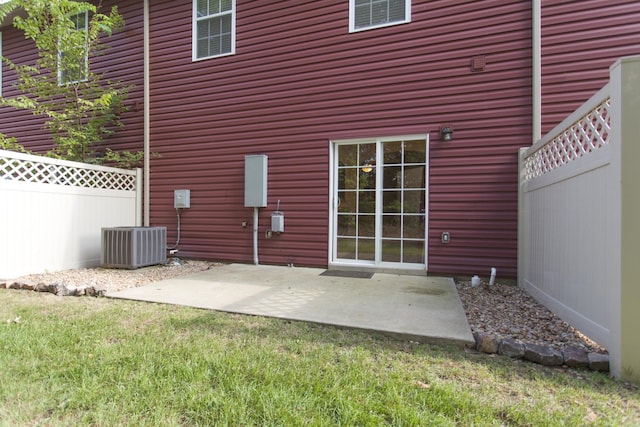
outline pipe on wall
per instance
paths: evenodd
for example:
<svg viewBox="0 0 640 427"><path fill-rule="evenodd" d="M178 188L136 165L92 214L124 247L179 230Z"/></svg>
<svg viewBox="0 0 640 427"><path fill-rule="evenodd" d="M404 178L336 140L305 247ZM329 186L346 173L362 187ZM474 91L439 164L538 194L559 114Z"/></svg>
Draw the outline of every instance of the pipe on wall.
<svg viewBox="0 0 640 427"><path fill-rule="evenodd" d="M143 128L144 158L143 162L144 200L144 225L149 227L150 221L150 122L149 67L149 0L143 0L143 28L144 61L143 82Z"/></svg>
<svg viewBox="0 0 640 427"><path fill-rule="evenodd" d="M259 207L254 207L253 216L253 259L254 265L259 265L258 250L258 229L259 211Z"/></svg>
<svg viewBox="0 0 640 427"><path fill-rule="evenodd" d="M541 129L541 111L542 107L541 92L541 4L541 0L533 0L532 3L532 138L532 144L542 138Z"/></svg>

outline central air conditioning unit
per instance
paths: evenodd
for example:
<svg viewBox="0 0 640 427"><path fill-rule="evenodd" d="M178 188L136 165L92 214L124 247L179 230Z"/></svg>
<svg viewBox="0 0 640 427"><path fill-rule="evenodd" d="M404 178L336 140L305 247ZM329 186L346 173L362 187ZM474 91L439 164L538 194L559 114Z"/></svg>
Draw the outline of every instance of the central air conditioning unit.
<svg viewBox="0 0 640 427"><path fill-rule="evenodd" d="M166 227L118 227L114 228L102 228L101 251L101 266L111 268L135 269L141 267L166 263Z"/></svg>

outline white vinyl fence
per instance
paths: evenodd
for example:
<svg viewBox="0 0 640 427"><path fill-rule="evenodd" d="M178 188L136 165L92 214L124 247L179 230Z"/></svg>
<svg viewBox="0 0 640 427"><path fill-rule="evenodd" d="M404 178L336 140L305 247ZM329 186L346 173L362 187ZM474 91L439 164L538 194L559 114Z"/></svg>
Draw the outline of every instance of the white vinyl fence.
<svg viewBox="0 0 640 427"><path fill-rule="evenodd" d="M565 120L534 145L520 152L519 284L538 300L582 332L609 350L611 370L614 375L640 379L640 341L635 331L640 324L638 305L640 301L640 252L637 248L640 235L640 167L635 166L640 159L640 57L622 59L612 66L609 83Z"/></svg>
<svg viewBox="0 0 640 427"><path fill-rule="evenodd" d="M0 278L8 279L27 274L99 265L100 261L101 227L130 226L141 225L141 172L78 163L0 150Z"/></svg>

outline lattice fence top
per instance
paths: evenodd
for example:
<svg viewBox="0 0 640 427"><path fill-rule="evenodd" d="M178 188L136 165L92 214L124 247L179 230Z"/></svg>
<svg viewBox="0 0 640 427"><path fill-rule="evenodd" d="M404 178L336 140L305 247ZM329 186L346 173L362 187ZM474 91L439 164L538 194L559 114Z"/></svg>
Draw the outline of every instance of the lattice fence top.
<svg viewBox="0 0 640 427"><path fill-rule="evenodd" d="M568 128L563 131L524 160L524 174L523 179L527 181L543 175L551 171L587 155L604 146L610 142L610 99L608 98Z"/></svg>
<svg viewBox="0 0 640 427"><path fill-rule="evenodd" d="M80 163L59 161L29 155L17 154L7 154L11 152L1 151L0 156L0 179L4 179L24 182L52 184L88 188L132 191L136 191L136 173L132 171L88 165Z"/></svg>

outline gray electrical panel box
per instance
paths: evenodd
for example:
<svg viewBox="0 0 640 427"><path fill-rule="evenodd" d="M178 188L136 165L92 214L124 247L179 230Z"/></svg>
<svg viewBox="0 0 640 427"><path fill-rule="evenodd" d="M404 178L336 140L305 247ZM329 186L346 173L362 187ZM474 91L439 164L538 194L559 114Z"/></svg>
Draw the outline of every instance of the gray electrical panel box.
<svg viewBox="0 0 640 427"><path fill-rule="evenodd" d="M174 190L174 208L177 209L190 208L190 190L186 189L182 189L180 190Z"/></svg>
<svg viewBox="0 0 640 427"><path fill-rule="evenodd" d="M247 155L245 158L245 180L244 207L267 207L267 169L268 159L266 155Z"/></svg>

